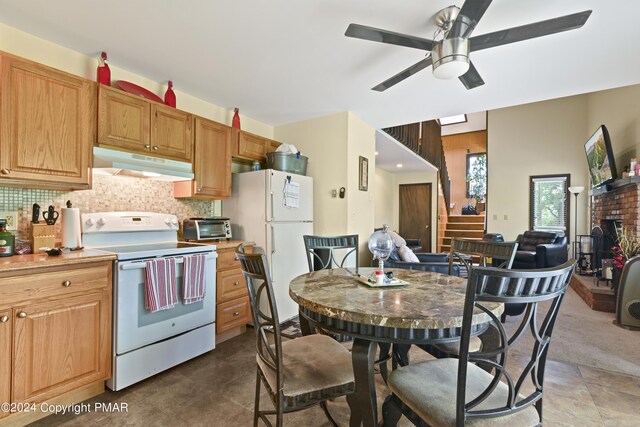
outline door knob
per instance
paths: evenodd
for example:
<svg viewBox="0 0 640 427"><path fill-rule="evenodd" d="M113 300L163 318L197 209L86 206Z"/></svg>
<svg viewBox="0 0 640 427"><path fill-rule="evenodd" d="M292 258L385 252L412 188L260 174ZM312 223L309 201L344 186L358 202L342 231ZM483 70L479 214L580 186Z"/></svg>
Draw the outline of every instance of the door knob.
<svg viewBox="0 0 640 427"><path fill-rule="evenodd" d="M10 171L9 169L3 168L2 168L0 172L3 175L9 175Z"/></svg>
<svg viewBox="0 0 640 427"><path fill-rule="evenodd" d="M150 149L151 147L151 145L150 144L146 144L145 147L146 149Z"/></svg>
<svg viewBox="0 0 640 427"><path fill-rule="evenodd" d="M0 323L6 323L9 319L10 318L6 315L4 315L0 317Z"/></svg>
<svg viewBox="0 0 640 427"><path fill-rule="evenodd" d="M21 311L16 315L20 318L25 318L27 317L27 313L25 311Z"/></svg>
<svg viewBox="0 0 640 427"><path fill-rule="evenodd" d="M66 280L62 282L62 284L64 287L68 287L71 286L71 281L67 280Z"/></svg>
<svg viewBox="0 0 640 427"><path fill-rule="evenodd" d="M240 284L237 280L235 283L234 281L234 286L239 286Z"/></svg>
<svg viewBox="0 0 640 427"><path fill-rule="evenodd" d="M426 224L425 229L427 229L431 226L427 225Z"/></svg>
<svg viewBox="0 0 640 427"><path fill-rule="evenodd" d="M157 151L159 148L158 146L153 146L153 150Z"/></svg>
<svg viewBox="0 0 640 427"><path fill-rule="evenodd" d="M238 316L241 314L237 311L233 313L233 316L237 317Z"/></svg>

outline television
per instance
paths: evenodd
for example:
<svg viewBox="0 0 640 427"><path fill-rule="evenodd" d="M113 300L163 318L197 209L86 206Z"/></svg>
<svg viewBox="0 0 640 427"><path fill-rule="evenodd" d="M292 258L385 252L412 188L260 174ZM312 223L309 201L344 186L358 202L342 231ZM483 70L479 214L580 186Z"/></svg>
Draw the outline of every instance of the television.
<svg viewBox="0 0 640 427"><path fill-rule="evenodd" d="M585 148L590 175L591 179L592 187L598 187L608 183L618 178L616 170L615 163L608 131L605 125L601 125L588 140L585 144Z"/></svg>

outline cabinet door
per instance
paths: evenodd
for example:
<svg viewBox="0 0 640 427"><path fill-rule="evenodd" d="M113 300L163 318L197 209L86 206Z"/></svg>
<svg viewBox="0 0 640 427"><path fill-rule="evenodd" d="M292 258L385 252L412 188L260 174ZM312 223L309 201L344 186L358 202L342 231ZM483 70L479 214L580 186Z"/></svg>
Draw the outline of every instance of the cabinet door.
<svg viewBox="0 0 640 427"><path fill-rule="evenodd" d="M269 140L265 138L247 132L241 131L239 136L238 145L238 156L249 159L261 161L265 161L266 146L269 145Z"/></svg>
<svg viewBox="0 0 640 427"><path fill-rule="evenodd" d="M11 372L11 347L12 325L13 318L11 310L7 308L8 309L0 309L0 404L10 402ZM8 415L10 412L3 412L0 408L0 419Z"/></svg>
<svg viewBox="0 0 640 427"><path fill-rule="evenodd" d="M150 149L150 131L151 109L150 102L140 97L128 94L119 90L100 85L99 89L98 110L98 144L102 146L108 146L123 149L127 151L148 154Z"/></svg>
<svg viewBox="0 0 640 427"><path fill-rule="evenodd" d="M266 153L273 152L277 150L277 149L281 144L280 142L272 140L269 140L269 145L267 148Z"/></svg>
<svg viewBox="0 0 640 427"><path fill-rule="evenodd" d="M196 152L194 165L195 183L195 194L220 198L231 198L231 128L222 124L196 117L195 128L195 142Z"/></svg>
<svg viewBox="0 0 640 427"><path fill-rule="evenodd" d="M85 79L29 61L4 55L1 59L0 138L0 178L22 181L39 182L41 186L71 188L88 188L90 184L89 169L91 165L91 147L95 138L96 94L95 84Z"/></svg>
<svg viewBox="0 0 640 427"><path fill-rule="evenodd" d="M153 155L176 160L188 162L192 162L193 144L193 135L192 131L193 121L193 115L171 107L154 104L151 107L152 126L151 131L151 146Z"/></svg>
<svg viewBox="0 0 640 427"><path fill-rule="evenodd" d="M111 292L103 291L70 298L58 299L14 307L14 340L12 393L14 402L41 401L90 383L106 379L110 376L111 336Z"/></svg>

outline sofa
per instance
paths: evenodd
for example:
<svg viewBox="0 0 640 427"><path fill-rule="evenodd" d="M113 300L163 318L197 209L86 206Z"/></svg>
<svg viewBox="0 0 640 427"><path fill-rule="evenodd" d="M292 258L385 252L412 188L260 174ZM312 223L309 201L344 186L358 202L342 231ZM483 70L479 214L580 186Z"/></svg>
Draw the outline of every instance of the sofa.
<svg viewBox="0 0 640 427"><path fill-rule="evenodd" d="M449 270L449 253L427 253L415 252L410 248L421 248L419 241L410 239L406 240L393 231L388 231L394 242L394 247L389 258L384 261L384 268L396 268L437 272L444 274L448 274ZM454 265L452 274L456 275L460 275L459 266ZM371 266L378 267L378 259L372 259Z"/></svg>
<svg viewBox="0 0 640 427"><path fill-rule="evenodd" d="M567 237L554 232L536 231L526 231L517 237L518 247L512 267L514 269L536 269L552 267L560 265L568 260L568 244Z"/></svg>

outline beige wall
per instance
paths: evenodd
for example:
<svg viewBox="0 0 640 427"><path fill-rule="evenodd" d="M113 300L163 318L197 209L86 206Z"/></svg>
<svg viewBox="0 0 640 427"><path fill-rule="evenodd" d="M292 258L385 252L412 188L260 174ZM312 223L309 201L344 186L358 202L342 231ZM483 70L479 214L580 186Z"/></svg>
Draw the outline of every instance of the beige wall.
<svg viewBox="0 0 640 427"><path fill-rule="evenodd" d="M588 136L587 111L587 95L576 96L490 111L488 118L488 188L489 202L487 206L487 232L503 234L506 240L513 240L521 233L529 228L529 177L534 175L562 174L571 173L571 185L586 185L587 168L583 144ZM579 207L578 233L586 231L586 204ZM570 204L571 235L574 235L573 216L573 199Z"/></svg>
<svg viewBox="0 0 640 427"><path fill-rule="evenodd" d="M347 170L346 166L348 129L348 116L346 112L275 127L275 138L284 143L293 144L302 154L309 158L307 170L307 175L314 178L314 233L318 235L336 235L345 234L347 229L347 198L332 197L331 193L333 189L338 190L343 186L348 190Z"/></svg>
<svg viewBox="0 0 640 427"><path fill-rule="evenodd" d="M0 23L0 50L38 62L95 81L99 51L93 58ZM178 108L225 124L230 125L233 113L232 108L226 108L215 105L198 98L196 94L187 94L180 91L180 81L174 81ZM109 63L112 81L121 80L129 81L147 89L163 98L166 87L166 82L156 82L118 67L114 57L114 61ZM244 115L240 110L242 129L273 139L273 127ZM172 76L167 76L168 81Z"/></svg>
<svg viewBox="0 0 640 427"><path fill-rule="evenodd" d="M402 184L431 183L431 190L432 194L431 209L432 214L431 227L432 251L437 251L437 239L438 195L437 172L433 171L414 173L392 173L377 168L375 172L376 177L375 210L376 210L375 221L375 226L378 227L385 223L389 225L390 229L395 230L399 230L399 186Z"/></svg>
<svg viewBox="0 0 640 427"><path fill-rule="evenodd" d="M466 162L467 154L472 153L482 153L486 152L487 143L486 136L486 131L471 132L446 136L442 136L443 147L446 160L448 174L451 181L451 203L455 203L455 208L450 211L451 214L461 214L461 209L469 203L466 197Z"/></svg>
<svg viewBox="0 0 640 427"><path fill-rule="evenodd" d="M375 130L351 113L344 112L309 120L277 126L274 131L274 137L279 141L295 145L300 152L309 158L307 174L314 178L314 233L320 235L358 234L360 241L360 263L365 265L369 263L366 243L374 224L374 196L375 182L373 175L375 168ZM369 159L369 187L367 192L358 190L359 179L359 155ZM332 190L339 191L340 187L345 187L345 198L332 197Z"/></svg>

